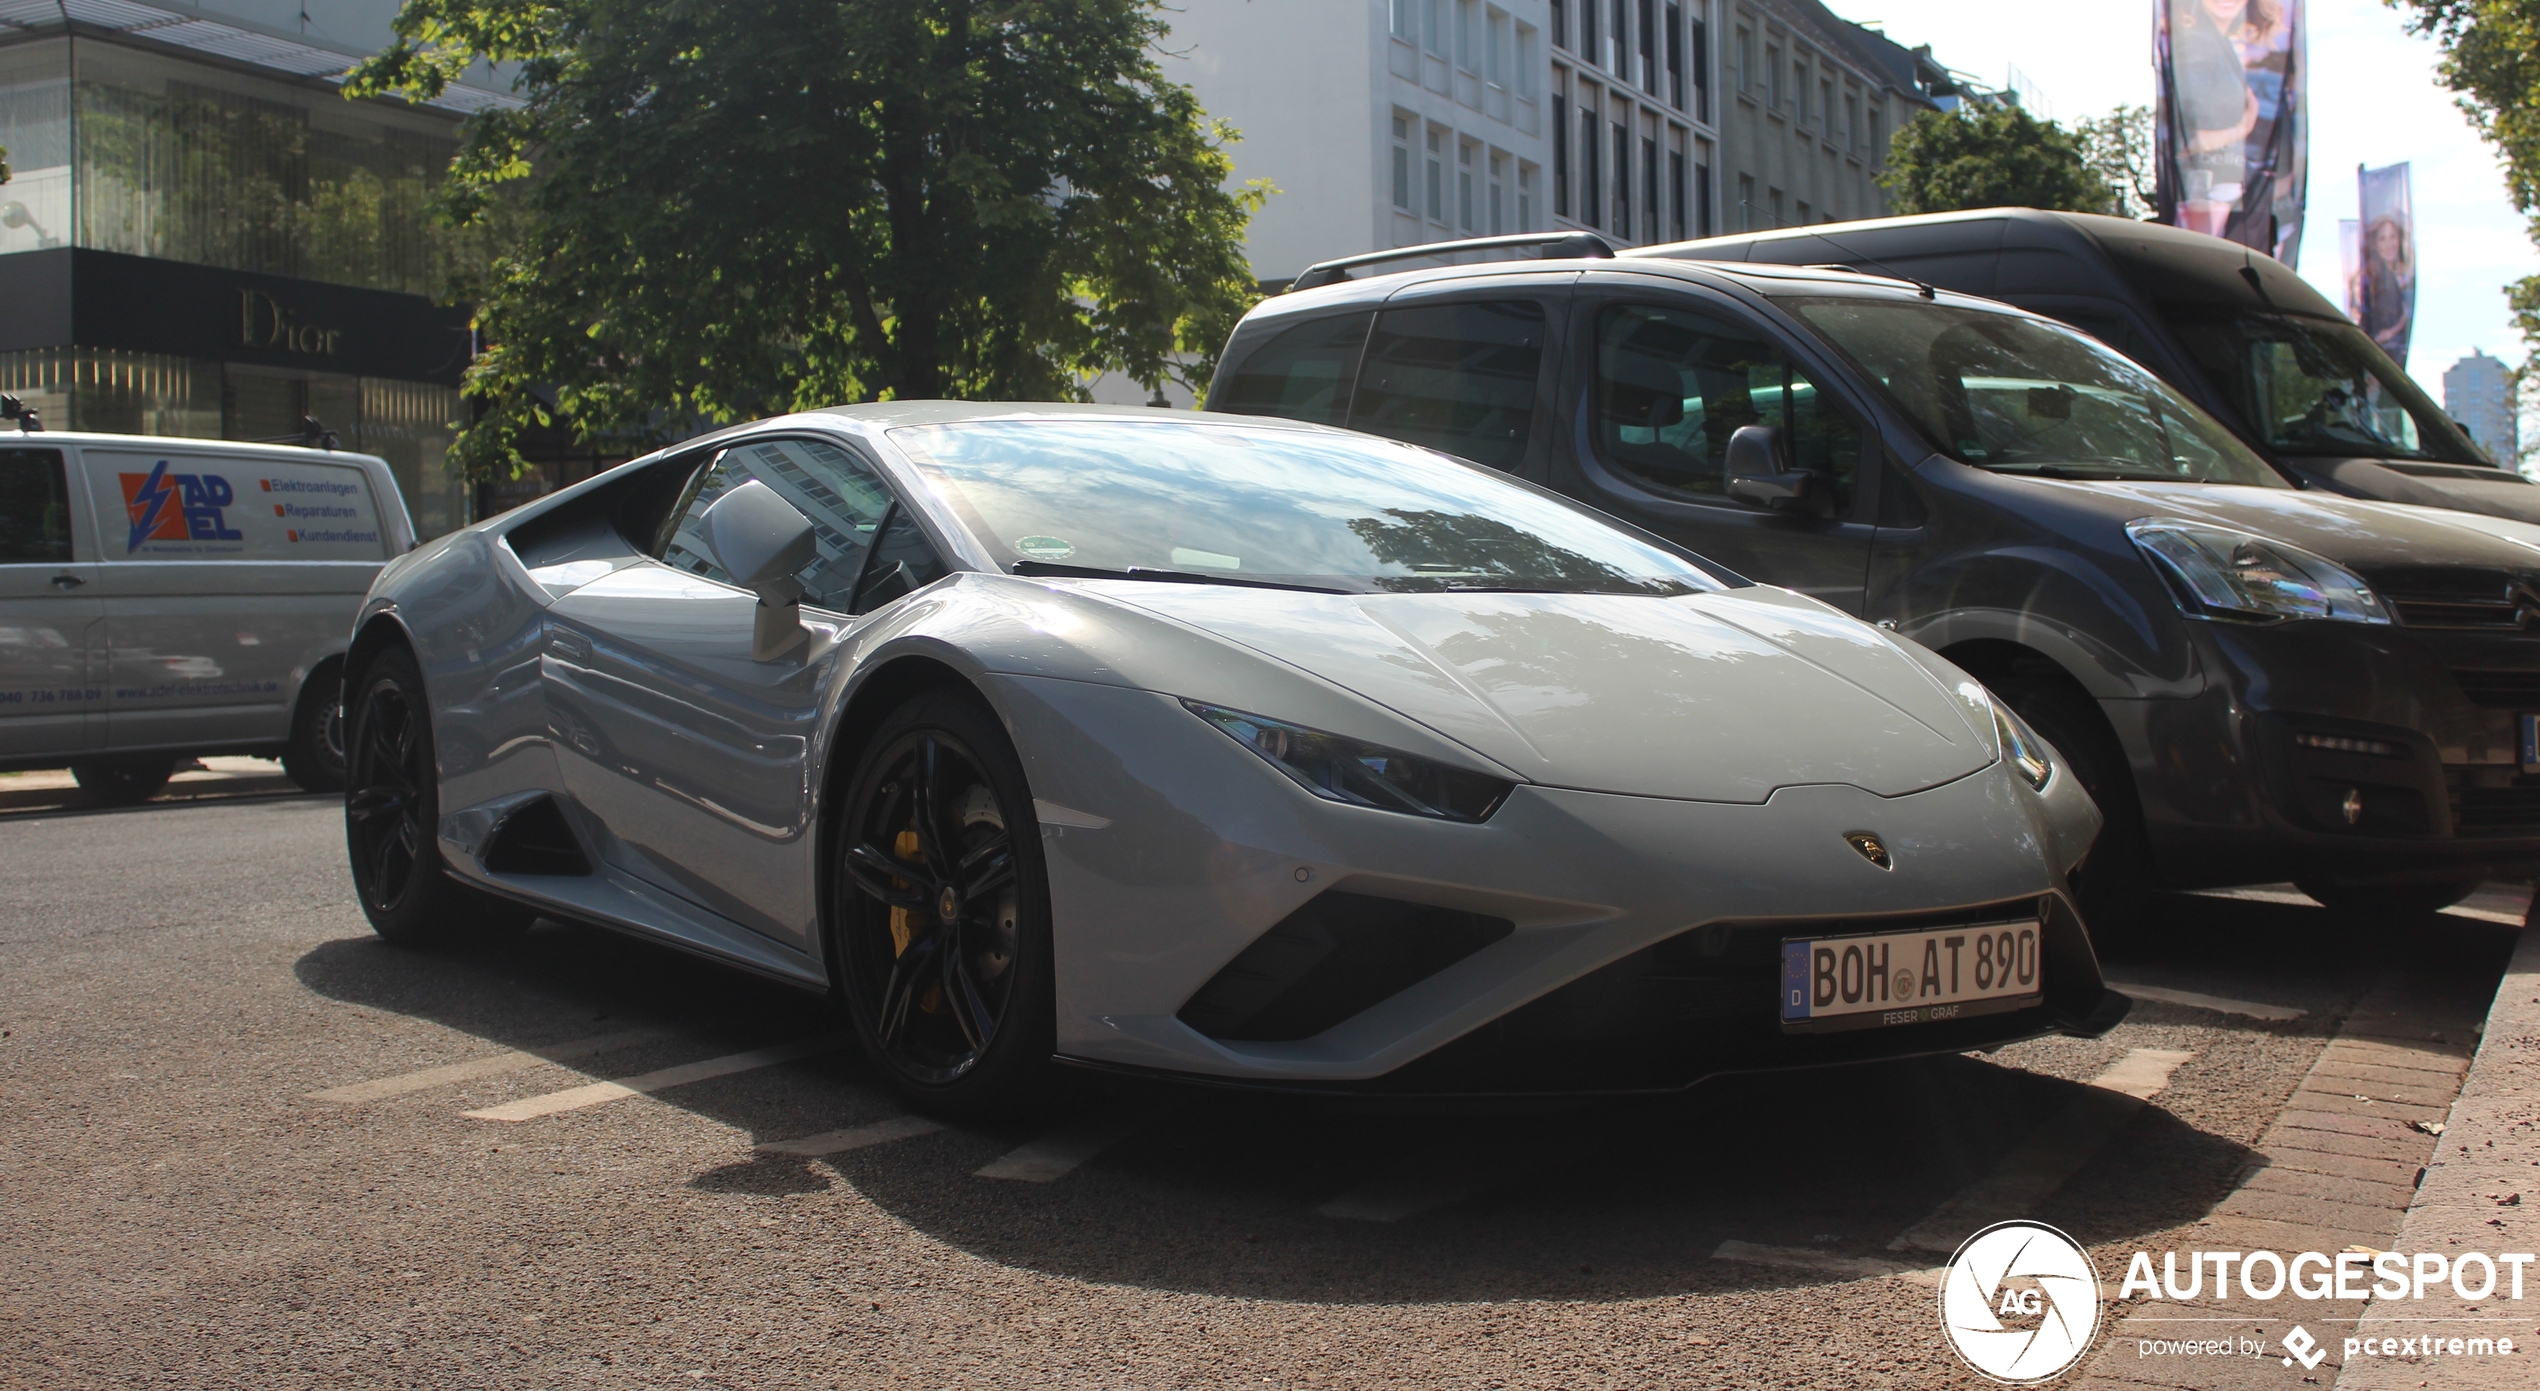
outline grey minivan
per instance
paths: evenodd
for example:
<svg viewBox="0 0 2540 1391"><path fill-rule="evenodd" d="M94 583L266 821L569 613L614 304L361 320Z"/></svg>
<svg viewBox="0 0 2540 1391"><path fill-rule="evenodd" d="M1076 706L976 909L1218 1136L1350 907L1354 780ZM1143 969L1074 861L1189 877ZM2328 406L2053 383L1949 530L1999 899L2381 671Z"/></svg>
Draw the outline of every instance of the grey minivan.
<svg viewBox="0 0 2540 1391"><path fill-rule="evenodd" d="M2482 880L2540 865L2540 595L2540 529L2463 512L2395 506L2299 490L2209 414L2131 359L2055 321L1982 299L1854 272L1620 255L1576 236L1546 241L1553 258L1387 272L1381 256L1319 266L1237 326L1211 388L1209 407L1344 425L1430 446L1550 486L1759 580L1796 589L1925 643L1986 683L2059 747L2109 818L2079 887L2098 931L2132 919L2147 882L2182 888L2291 880L2332 906L2398 908L2454 902Z"/></svg>
<svg viewBox="0 0 2540 1391"><path fill-rule="evenodd" d="M2493 461L2375 342L2307 282L2275 259L2214 236L2116 217L2010 207L1787 229L1675 244L1655 253L1690 260L1851 266L1997 299L2073 325L2133 357L2229 426L2250 446L2299 482L2349 496L2454 508L2540 523L2540 487Z"/></svg>
<svg viewBox="0 0 2540 1391"><path fill-rule="evenodd" d="M91 797L114 804L153 796L183 759L208 754L275 756L300 785L318 791L341 787L340 663L360 600L384 562L414 545L405 505L387 465L375 456L268 444L71 432L0 435L0 771L68 767Z"/></svg>

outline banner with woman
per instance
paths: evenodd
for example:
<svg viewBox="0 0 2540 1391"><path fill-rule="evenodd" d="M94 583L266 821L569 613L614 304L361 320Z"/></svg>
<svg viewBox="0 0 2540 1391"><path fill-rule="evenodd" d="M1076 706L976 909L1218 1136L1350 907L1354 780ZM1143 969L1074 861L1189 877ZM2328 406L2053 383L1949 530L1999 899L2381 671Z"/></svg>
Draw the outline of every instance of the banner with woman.
<svg viewBox="0 0 2540 1391"><path fill-rule="evenodd" d="M2347 298L2349 315L2403 368L2406 364L2413 323L2415 265L2410 166L2404 162L2377 169L2358 168L2359 211L2358 263L2348 271Z"/></svg>
<svg viewBox="0 0 2540 1391"><path fill-rule="evenodd" d="M2294 266L2298 258L2307 182L2307 70L2305 0L2155 0L2154 55L2157 82L2155 154L2159 221L2231 239Z"/></svg>

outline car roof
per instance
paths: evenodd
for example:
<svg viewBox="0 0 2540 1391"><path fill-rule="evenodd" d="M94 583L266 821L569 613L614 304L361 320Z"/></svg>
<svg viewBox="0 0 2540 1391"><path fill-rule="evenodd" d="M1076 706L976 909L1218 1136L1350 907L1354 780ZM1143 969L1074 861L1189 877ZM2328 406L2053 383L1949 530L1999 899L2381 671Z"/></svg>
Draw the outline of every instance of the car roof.
<svg viewBox="0 0 2540 1391"><path fill-rule="evenodd" d="M1786 265L1737 261L1699 260L1650 254L1651 249L1626 252L1612 258L1522 259L1392 270L1265 299L1248 313L1247 320L1311 312L1334 305L1383 302L1406 290L1459 283L1567 283L1588 272L1622 273L1770 296L1802 292L1882 298L1920 298L1919 288L1913 281L1843 267ZM1953 300L2014 312L1991 301L1943 290Z"/></svg>
<svg viewBox="0 0 2540 1391"><path fill-rule="evenodd" d="M247 457L291 457L313 462L384 462L377 456L349 450L327 450L297 445L175 436L56 430L50 428L30 433L0 433L0 448L27 447L65 444L127 446L147 451L180 449L190 452Z"/></svg>

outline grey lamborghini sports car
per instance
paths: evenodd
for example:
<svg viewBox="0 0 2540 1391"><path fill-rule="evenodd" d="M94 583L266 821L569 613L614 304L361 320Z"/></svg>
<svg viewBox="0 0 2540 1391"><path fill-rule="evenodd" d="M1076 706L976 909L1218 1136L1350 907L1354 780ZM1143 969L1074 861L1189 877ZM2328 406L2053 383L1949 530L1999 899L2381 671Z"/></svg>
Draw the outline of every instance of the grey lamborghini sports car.
<svg viewBox="0 0 2540 1391"><path fill-rule="evenodd" d="M2051 751L1956 667L1810 599L1756 585L1560 497L1432 451L1342 431L1245 416L913 402L812 412L741 426L640 459L393 561L367 596L347 663L352 873L377 931L399 943L533 911L612 926L839 998L875 1064L922 1105L970 1113L1030 1102L1053 1061L1288 1088L1447 1094L1680 1088L1712 1073L1963 1049L2046 1032L2096 1033L2120 1015L2065 888L2100 819Z"/></svg>

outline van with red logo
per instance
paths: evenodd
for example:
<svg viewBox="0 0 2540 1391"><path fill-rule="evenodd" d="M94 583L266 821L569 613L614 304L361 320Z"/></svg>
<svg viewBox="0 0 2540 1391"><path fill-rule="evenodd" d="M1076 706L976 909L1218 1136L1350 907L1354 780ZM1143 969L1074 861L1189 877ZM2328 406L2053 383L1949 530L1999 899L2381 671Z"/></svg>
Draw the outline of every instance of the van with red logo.
<svg viewBox="0 0 2540 1391"><path fill-rule="evenodd" d="M316 448L146 436L22 431L0 435L0 770L70 767L82 787L104 802L138 802L156 793L185 759L216 753L279 757L290 776L312 791L341 786L340 663L356 608L382 564L415 544L407 509L385 461L373 456Z"/></svg>

